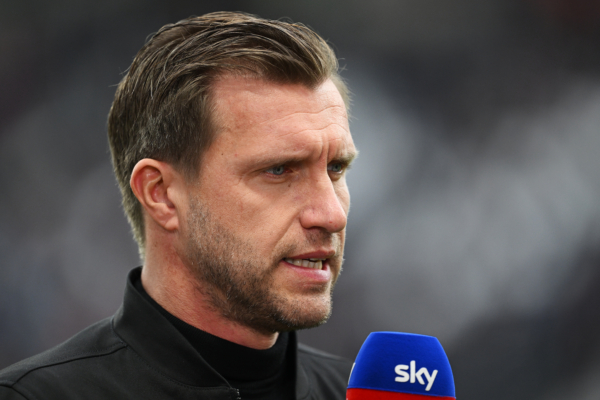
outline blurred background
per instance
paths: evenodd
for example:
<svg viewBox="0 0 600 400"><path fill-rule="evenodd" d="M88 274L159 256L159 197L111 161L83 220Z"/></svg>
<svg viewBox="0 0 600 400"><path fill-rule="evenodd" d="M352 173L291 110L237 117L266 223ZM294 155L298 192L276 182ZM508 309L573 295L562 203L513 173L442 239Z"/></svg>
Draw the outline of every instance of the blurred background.
<svg viewBox="0 0 600 400"><path fill-rule="evenodd" d="M302 342L352 359L370 331L394 330L438 336L450 356L459 400L510 400L600 399L600 156L600 0L357 0L286 1L264 0L227 1L57 0L0 1L0 368L50 347L119 308L127 272L140 263L120 205L120 197L111 170L106 134L106 118L117 83L148 35L171 21L216 10L242 10L270 18L286 17L308 24L334 45L354 98L351 128L361 155L348 176L352 197L345 267L336 289L333 318L324 327L300 333Z"/></svg>

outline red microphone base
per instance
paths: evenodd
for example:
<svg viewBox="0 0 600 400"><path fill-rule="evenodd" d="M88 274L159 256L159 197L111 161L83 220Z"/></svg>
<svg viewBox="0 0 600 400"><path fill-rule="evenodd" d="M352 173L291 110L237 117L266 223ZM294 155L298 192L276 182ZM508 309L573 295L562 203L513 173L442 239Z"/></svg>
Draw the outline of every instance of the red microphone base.
<svg viewBox="0 0 600 400"><path fill-rule="evenodd" d="M347 389L346 400L457 400L453 397L440 396L430 395L424 395L405 393L385 391L370 389L351 388Z"/></svg>

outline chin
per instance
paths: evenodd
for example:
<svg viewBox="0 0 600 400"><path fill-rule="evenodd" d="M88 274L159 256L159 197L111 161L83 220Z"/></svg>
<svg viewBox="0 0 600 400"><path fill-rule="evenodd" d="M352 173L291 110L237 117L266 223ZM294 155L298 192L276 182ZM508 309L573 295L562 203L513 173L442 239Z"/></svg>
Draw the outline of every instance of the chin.
<svg viewBox="0 0 600 400"><path fill-rule="evenodd" d="M330 293L322 293L317 294L297 296L274 296L280 300L276 303L271 303L272 306L269 312L261 315L255 314L249 320L239 321L254 330L266 334L271 334L277 332L285 332L313 328L324 324L329 318L331 314L331 298Z"/></svg>
<svg viewBox="0 0 600 400"><path fill-rule="evenodd" d="M331 314L331 296L328 294L322 294L316 297L299 299L290 304L286 309L281 311L279 322L286 327L285 331L299 330L313 328L324 324L329 318Z"/></svg>

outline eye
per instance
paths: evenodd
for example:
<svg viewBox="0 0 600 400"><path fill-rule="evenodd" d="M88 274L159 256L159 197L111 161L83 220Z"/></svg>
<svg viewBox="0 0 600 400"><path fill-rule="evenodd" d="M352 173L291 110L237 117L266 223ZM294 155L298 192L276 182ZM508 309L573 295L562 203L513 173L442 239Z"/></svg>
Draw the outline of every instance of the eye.
<svg viewBox="0 0 600 400"><path fill-rule="evenodd" d="M328 170L329 171L335 173L340 173L344 171L344 165L340 162L336 162L329 164L327 168Z"/></svg>
<svg viewBox="0 0 600 400"><path fill-rule="evenodd" d="M284 165L281 165L277 166L267 169L266 172L274 175L279 176L284 174L286 170L286 168Z"/></svg>

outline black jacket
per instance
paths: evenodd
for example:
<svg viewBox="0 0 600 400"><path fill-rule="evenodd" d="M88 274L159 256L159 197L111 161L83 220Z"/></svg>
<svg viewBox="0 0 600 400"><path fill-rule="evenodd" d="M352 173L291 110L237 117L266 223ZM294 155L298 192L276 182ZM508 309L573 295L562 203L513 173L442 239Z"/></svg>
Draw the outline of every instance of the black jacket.
<svg viewBox="0 0 600 400"><path fill-rule="evenodd" d="M240 398L238 390L230 386L226 380L213 370L179 332L150 304L133 287L131 277L140 270L133 270L128 281L123 305L112 318L105 319L89 327L59 346L9 367L0 372L0 400L18 400L121 399L236 400ZM296 400L343 400L351 367L350 361L301 345L297 345L296 336L293 332L289 340L297 347L296 372Z"/></svg>

